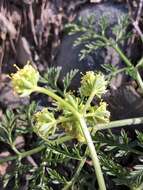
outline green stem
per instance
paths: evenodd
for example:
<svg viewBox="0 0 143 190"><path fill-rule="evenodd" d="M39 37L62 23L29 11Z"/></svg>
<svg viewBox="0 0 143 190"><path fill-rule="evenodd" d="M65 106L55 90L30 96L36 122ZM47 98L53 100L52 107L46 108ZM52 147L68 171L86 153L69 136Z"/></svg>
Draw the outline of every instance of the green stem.
<svg viewBox="0 0 143 190"><path fill-rule="evenodd" d="M43 145L42 145L31 150L24 152L22 152L22 153L18 151L18 154L14 156L10 156L0 160L0 164L4 163L5 162L11 161L19 158L21 159L29 156L39 152L43 150L45 147L46 149L46 144L45 144ZM70 136L66 136L62 137L56 140L50 141L48 141L49 143L53 145L54 144L61 144L72 139L72 137Z"/></svg>
<svg viewBox="0 0 143 190"><path fill-rule="evenodd" d="M123 119L124 120L111 121L110 123L98 124L95 126L96 127L92 129L93 134L97 132L97 130L103 130L108 129L121 127L125 126L134 125L142 124L143 122L143 117L139 117L137 118Z"/></svg>
<svg viewBox="0 0 143 190"><path fill-rule="evenodd" d="M107 44L105 45L110 46L116 50L116 51L120 56L126 64L126 65L130 67L131 66L133 66L131 62L123 52L117 44L118 43L114 43L109 40L109 39L104 36L103 36L96 34L95 37L96 38L100 39L102 42L102 40Z"/></svg>
<svg viewBox="0 0 143 190"><path fill-rule="evenodd" d="M88 98L88 99L84 107L83 113L85 116L86 112L86 111L90 105L96 93L95 90L96 86L95 88L96 84L96 83L95 81L93 88L93 89L89 97Z"/></svg>
<svg viewBox="0 0 143 190"><path fill-rule="evenodd" d="M89 97L84 107L83 113L86 114L86 111L90 105L95 95L95 92L93 90ZM94 89L94 88L93 87L93 89Z"/></svg>
<svg viewBox="0 0 143 190"><path fill-rule="evenodd" d="M104 36L96 35L96 38L100 38L98 39L102 40L108 45L115 49L115 50L120 56L125 63L128 67L134 67L135 71L137 68L133 66L133 65L132 63L124 53L117 44L116 42L116 44L112 42L105 37ZM138 71L138 70L136 71L137 77L136 79L139 85L143 92L143 81ZM141 59L138 65L137 66L137 67L143 62L142 59Z"/></svg>
<svg viewBox="0 0 143 190"><path fill-rule="evenodd" d="M104 179L100 164L97 154L96 149L95 151L95 147L94 145L90 134L85 121L83 117L81 116L79 119L82 130L88 146L92 160L96 175L99 186L99 189L102 190L106 190L105 182Z"/></svg>
<svg viewBox="0 0 143 190"><path fill-rule="evenodd" d="M143 93L143 81L140 74L138 70L136 68L136 79Z"/></svg>
<svg viewBox="0 0 143 190"><path fill-rule="evenodd" d="M114 46L113 42L111 45L116 51L120 56L124 62L125 62L127 66L132 67L133 66L132 63L123 52L116 43Z"/></svg>
<svg viewBox="0 0 143 190"><path fill-rule="evenodd" d="M57 95L53 92L51 90L40 87L36 87L35 90L37 92L45 94L51 97L61 104L63 106L67 107L73 114L74 115L77 117L79 117L80 114L68 103L63 99Z"/></svg>
<svg viewBox="0 0 143 190"><path fill-rule="evenodd" d="M73 177L71 181L67 182L67 183L63 189L61 190L66 190L70 188L77 180L77 178L78 178L81 171L86 161L88 152L88 148L86 148L83 159L81 160L77 168L76 172Z"/></svg>
<svg viewBox="0 0 143 190"><path fill-rule="evenodd" d="M142 90L143 92L143 81L140 75L140 73L139 73L137 68L133 66L132 62L131 62L119 47L116 43L116 45L112 44L111 45L116 51L120 56L122 59L126 64L126 65L130 67L134 67L134 69L136 72L136 79L138 84Z"/></svg>
<svg viewBox="0 0 143 190"><path fill-rule="evenodd" d="M11 161L19 158L19 155L21 159L28 156L32 155L39 152L45 148L45 145L42 145L38 147L33 149L19 154L15 156L10 156L0 160L0 164L4 163L5 162Z"/></svg>
<svg viewBox="0 0 143 190"><path fill-rule="evenodd" d="M41 87L37 87L36 86L35 91L46 94L47 95L51 97L57 101L62 105L69 109L78 120L79 121L84 135L87 142L88 147L90 151L91 156L93 163L93 164L97 178L99 185L100 190L106 190L106 188L102 172L98 158L93 142L91 136L87 127L84 119L82 115L75 110L72 106L63 99L57 95L53 92L48 89L46 89Z"/></svg>
<svg viewBox="0 0 143 190"><path fill-rule="evenodd" d="M15 146L15 145L12 144L10 145L12 149L16 154L20 156L21 153L19 152Z"/></svg>
<svg viewBox="0 0 143 190"><path fill-rule="evenodd" d="M61 190L68 190L77 179L86 161L86 158L85 158L81 160L78 167L76 172L73 177L71 181L67 182L67 183L63 189Z"/></svg>

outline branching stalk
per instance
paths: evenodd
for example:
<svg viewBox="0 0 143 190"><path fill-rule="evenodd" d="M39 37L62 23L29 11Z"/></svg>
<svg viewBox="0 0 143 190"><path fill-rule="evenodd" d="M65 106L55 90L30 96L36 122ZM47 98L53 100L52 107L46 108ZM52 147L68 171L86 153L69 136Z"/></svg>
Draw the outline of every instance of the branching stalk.
<svg viewBox="0 0 143 190"><path fill-rule="evenodd" d="M65 101L60 97L53 92L47 89L41 87L37 87L35 90L35 91L46 94L47 95L51 97L57 101L62 105L66 107L73 113L80 123L81 127L82 130L88 146L93 163L93 164L97 178L99 185L100 190L106 190L106 188L102 172L98 157L96 152L95 147L92 140L90 133L88 129L85 121L83 116L74 109L70 104Z"/></svg>
<svg viewBox="0 0 143 190"><path fill-rule="evenodd" d="M136 79L138 84L142 90L143 92L143 81L141 77L139 72L138 71L136 67L134 67L132 63L129 59L124 53L121 49L117 44L118 43L114 44L113 42L110 42L110 40L104 36L96 35L99 40L100 38L100 40L105 42L108 46L110 46L115 49L115 51L119 54L121 58L125 63L128 67L133 67L136 72Z"/></svg>

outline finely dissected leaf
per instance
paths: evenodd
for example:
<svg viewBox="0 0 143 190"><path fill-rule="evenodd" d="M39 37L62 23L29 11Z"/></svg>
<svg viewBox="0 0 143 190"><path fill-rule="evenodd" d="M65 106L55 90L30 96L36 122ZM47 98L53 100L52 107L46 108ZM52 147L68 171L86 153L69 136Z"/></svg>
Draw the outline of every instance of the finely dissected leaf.
<svg viewBox="0 0 143 190"><path fill-rule="evenodd" d="M76 75L78 71L78 69L73 69L75 70L72 70L66 74L66 75L63 79L64 88L64 92L65 94L67 90L70 85L70 84L72 80Z"/></svg>
<svg viewBox="0 0 143 190"><path fill-rule="evenodd" d="M61 183L66 184L67 182L66 178L59 174L56 170L48 169L48 173L50 176L51 180L54 180L55 183Z"/></svg>
<svg viewBox="0 0 143 190"><path fill-rule="evenodd" d="M0 140L6 143L11 144L12 142L12 140L13 142L15 138L12 137L14 137L13 134L14 129L16 126L16 117L13 112L12 110L6 110L6 112L2 119L2 122L0 124Z"/></svg>
<svg viewBox="0 0 143 190"><path fill-rule="evenodd" d="M72 147L68 147L64 144L60 145L53 145L55 146L51 145L47 147L49 148L46 150L51 151L52 154L59 155L63 156L63 158L67 158L66 157L71 159L80 160L82 159L82 154L80 152L80 148L79 150L80 145L76 147L77 146Z"/></svg>
<svg viewBox="0 0 143 190"><path fill-rule="evenodd" d="M61 67L51 67L47 69L46 74L45 72L43 79L42 76L40 81L48 85L54 89L57 89L58 88L58 84L57 84L61 69Z"/></svg>

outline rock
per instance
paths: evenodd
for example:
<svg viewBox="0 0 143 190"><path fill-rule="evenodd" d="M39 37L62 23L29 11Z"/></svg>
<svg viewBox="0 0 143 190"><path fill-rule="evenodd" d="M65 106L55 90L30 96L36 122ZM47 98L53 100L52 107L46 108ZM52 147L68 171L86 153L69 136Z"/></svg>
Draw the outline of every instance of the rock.
<svg viewBox="0 0 143 190"><path fill-rule="evenodd" d="M110 121L114 121L126 119L132 119L140 117L143 117L143 99L142 97L131 84L125 84L127 85L123 85L116 90L112 90L112 91L106 94L104 98L108 105L108 110L110 111L111 115ZM117 135L120 135L121 131L121 129L124 129L127 133L129 138L134 139L136 138L136 130L143 132L143 129L142 124L135 125L133 120L131 125L127 125L123 127L111 128L112 132ZM108 130L105 130L103 131L108 133Z"/></svg>
<svg viewBox="0 0 143 190"><path fill-rule="evenodd" d="M0 89L0 108L4 109L8 108L12 109L16 108L20 106L29 104L29 97L26 97L22 98L16 94L14 92L12 88L11 82L9 77L7 75L3 74L1 76L0 87L1 91Z"/></svg>
<svg viewBox="0 0 143 190"><path fill-rule="evenodd" d="M134 87L128 84L129 85L124 85L120 87L116 90L112 90L109 94L107 92L105 99L109 106L108 107L111 113L111 120L117 120L130 118L141 117L143 116L143 100L142 96L138 93Z"/></svg>
<svg viewBox="0 0 143 190"><path fill-rule="evenodd" d="M17 60L20 66L23 66L29 61L33 62L32 61L32 57L30 49L30 46L26 38L21 36L20 36L18 41L17 44L17 48L16 46L17 52Z"/></svg>
<svg viewBox="0 0 143 190"><path fill-rule="evenodd" d="M83 45L78 45L80 46L73 47L74 42L80 34L73 34L75 35L68 36L68 35L63 38L61 45L59 48L59 52L57 54L55 62L55 66L59 66L63 68L62 69L59 82L61 85L63 77L67 74L65 73L69 72L72 69L79 69L79 71L77 75L74 79L71 85L71 88L76 90L80 83L81 72L84 73L89 70L92 70L105 72L101 66L103 64L110 63L114 65L119 65L117 66L122 67L122 64L119 55L110 47L106 49L99 49L85 58L85 59L80 61L79 59L79 55L80 51L83 47ZM94 27L96 32L98 30L97 26L100 18L103 16L107 17L109 23L110 23L108 31L109 36L111 36L111 28L117 23L121 16L126 15L127 15L128 11L125 5L126 4L117 4L105 3L103 4L98 4L87 7L79 12L75 22L77 21L79 17L81 17L85 26L87 25L87 18L92 15L96 16L95 17ZM122 81L121 79L120 82L116 83L116 87L120 86L120 84Z"/></svg>

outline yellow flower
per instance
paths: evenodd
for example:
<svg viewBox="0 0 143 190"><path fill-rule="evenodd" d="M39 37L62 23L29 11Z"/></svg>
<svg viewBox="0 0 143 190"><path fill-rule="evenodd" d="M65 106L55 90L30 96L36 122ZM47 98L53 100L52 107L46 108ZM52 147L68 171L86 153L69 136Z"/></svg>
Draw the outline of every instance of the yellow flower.
<svg viewBox="0 0 143 190"><path fill-rule="evenodd" d="M101 73L99 73L97 74L92 71L88 71L82 78L81 82L81 86L80 91L81 95L86 96L90 96L91 92L93 92L94 90L95 95L99 97L100 98L103 93L104 95L105 91L106 93L107 81L105 81L104 75Z"/></svg>
<svg viewBox="0 0 143 190"><path fill-rule="evenodd" d="M37 87L37 84L39 79L39 75L38 71L34 69L31 65L27 64L23 69L17 69L19 70L15 73L11 75L12 83L14 90L14 91L22 96L26 96L31 94L34 90L35 87Z"/></svg>

